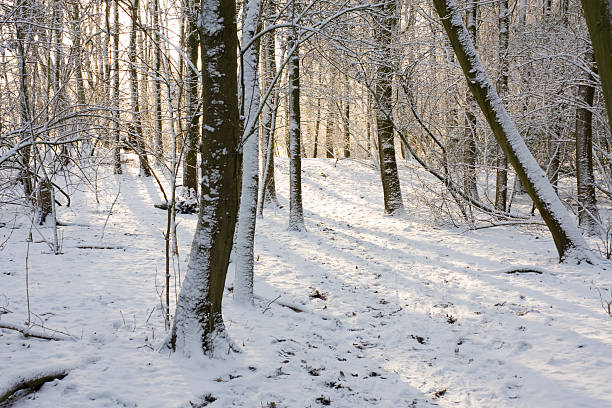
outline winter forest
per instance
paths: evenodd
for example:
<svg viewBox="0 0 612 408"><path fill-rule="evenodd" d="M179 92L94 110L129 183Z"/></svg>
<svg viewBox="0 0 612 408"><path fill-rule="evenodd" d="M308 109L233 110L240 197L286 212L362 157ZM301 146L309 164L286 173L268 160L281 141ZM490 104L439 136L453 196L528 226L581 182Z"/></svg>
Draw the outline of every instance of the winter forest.
<svg viewBox="0 0 612 408"><path fill-rule="evenodd" d="M0 407L266 407L612 407L612 0L0 0Z"/></svg>

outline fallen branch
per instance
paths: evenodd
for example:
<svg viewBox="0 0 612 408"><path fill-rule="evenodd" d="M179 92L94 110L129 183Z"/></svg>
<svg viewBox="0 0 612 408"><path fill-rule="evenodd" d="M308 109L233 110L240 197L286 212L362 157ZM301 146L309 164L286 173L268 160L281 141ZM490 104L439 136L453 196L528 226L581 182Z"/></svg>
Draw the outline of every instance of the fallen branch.
<svg viewBox="0 0 612 408"><path fill-rule="evenodd" d="M513 267L509 267L491 273L496 274L521 274L525 273L546 274L553 274L548 271L538 267L530 266L517 266Z"/></svg>
<svg viewBox="0 0 612 408"><path fill-rule="evenodd" d="M54 330L43 327L43 329L51 330L53 333L46 333L43 331L30 328L30 327L18 325L2 321L0 321L0 329L5 329L17 331L21 333L26 337L39 338L39 339L55 341L74 340L74 338L67 334Z"/></svg>
<svg viewBox="0 0 612 408"><path fill-rule="evenodd" d="M269 302L268 305L269 306L273 303L277 304L284 307L288 308L297 313L301 313L305 311L304 310L297 306L282 302L275 301L280 297L280 296L270 302L269 300L264 298L260 296L255 295L254 298L262 301Z"/></svg>
<svg viewBox="0 0 612 408"><path fill-rule="evenodd" d="M546 226L546 224L542 222L536 221L514 221L512 222L491 223L490 225L484 225L474 226L469 228L464 232L470 231L491 228L507 226L528 225Z"/></svg>
<svg viewBox="0 0 612 408"><path fill-rule="evenodd" d="M52 381L56 379L60 380L66 377L71 370L67 368L54 368L49 370L40 371L30 375L20 375L10 383L6 385L0 385L0 404L12 397L16 393L21 390L30 389L35 392L40 389L44 383Z"/></svg>
<svg viewBox="0 0 612 408"><path fill-rule="evenodd" d="M125 250L125 247L121 246L114 246L94 245L80 245L75 248L82 249L96 249L115 250Z"/></svg>

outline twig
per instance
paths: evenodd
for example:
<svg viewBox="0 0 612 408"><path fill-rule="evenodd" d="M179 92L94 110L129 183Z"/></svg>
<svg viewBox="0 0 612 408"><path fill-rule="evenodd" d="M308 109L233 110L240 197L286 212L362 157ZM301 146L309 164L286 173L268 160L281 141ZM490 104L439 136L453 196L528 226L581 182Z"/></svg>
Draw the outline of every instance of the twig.
<svg viewBox="0 0 612 408"><path fill-rule="evenodd" d="M297 313L301 313L305 311L304 310L297 306L286 303L280 302L276 302L276 304L280 305L280 306L288 308ZM260 296L254 295L254 298L262 301L266 301L268 300ZM270 305L276 300L281 296L279 296L271 302L268 304Z"/></svg>
<svg viewBox="0 0 612 408"><path fill-rule="evenodd" d="M263 314L265 314L266 311L269 310L271 305L282 296L280 295L278 295L278 296L267 304L262 313Z"/></svg>
<svg viewBox="0 0 612 408"><path fill-rule="evenodd" d="M104 236L106 226L114 207L119 197L120 193L120 186L119 184L118 192L113 202L112 203L105 221L100 239L101 242Z"/></svg>

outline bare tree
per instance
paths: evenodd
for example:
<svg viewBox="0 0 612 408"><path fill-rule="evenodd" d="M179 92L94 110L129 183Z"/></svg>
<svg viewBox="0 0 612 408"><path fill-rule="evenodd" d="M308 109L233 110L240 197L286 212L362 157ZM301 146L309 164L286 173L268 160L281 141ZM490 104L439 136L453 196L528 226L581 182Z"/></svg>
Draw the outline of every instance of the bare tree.
<svg viewBox="0 0 612 408"><path fill-rule="evenodd" d="M526 146L486 73L475 50L465 25L461 19L458 8L453 0L434 0L434 5L446 31L458 60L462 68L471 92L478 103L495 136L539 211L552 235L561 261L571 259L593 261L592 255L586 243L547 179L544 173Z"/></svg>

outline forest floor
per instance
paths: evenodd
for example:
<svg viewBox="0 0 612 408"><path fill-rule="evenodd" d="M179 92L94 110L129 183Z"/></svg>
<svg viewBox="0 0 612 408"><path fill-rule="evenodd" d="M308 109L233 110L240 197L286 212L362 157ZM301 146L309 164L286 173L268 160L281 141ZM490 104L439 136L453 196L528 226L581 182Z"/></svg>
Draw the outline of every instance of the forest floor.
<svg viewBox="0 0 612 408"><path fill-rule="evenodd" d="M63 255L53 255L49 249L50 226L32 228L32 243L26 241L32 222L24 215L1 214L0 243L11 235L0 255L0 322L22 324L27 320L26 269L33 322L73 335L75 341L50 341L24 337L14 330L0 329L0 392L19 378L58 368L71 370L65 378L46 383L41 389L12 402L14 407L349 407L612 407L612 318L603 311L600 296L609 300L612 277L611 266L560 265L550 235L539 226L472 229L435 226L419 188L421 178L405 164L400 165L407 215L384 217L379 176L367 163L350 160L303 160L304 205L307 233L288 232L288 165L281 159L277 165L277 187L282 208L267 209L256 230L255 309L234 306L231 295L233 272L229 272L223 312L227 329L241 351L218 359L191 359L156 351L165 335L160 295L163 285L165 212L152 206L163 201L153 179L139 178L133 157L124 176L114 176L101 167L94 188L74 192L71 207L58 207ZM197 216L177 215L181 268L184 272ZM541 273L505 274L506 269L518 266L536 267Z"/></svg>

